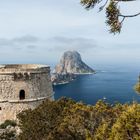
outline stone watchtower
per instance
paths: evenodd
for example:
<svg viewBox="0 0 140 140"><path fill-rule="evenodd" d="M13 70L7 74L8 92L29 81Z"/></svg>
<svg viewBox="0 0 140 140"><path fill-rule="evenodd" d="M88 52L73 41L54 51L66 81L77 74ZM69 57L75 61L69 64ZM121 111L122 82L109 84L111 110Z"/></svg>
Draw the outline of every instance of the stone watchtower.
<svg viewBox="0 0 140 140"><path fill-rule="evenodd" d="M33 109L36 107L43 101L47 98L51 100L53 100L54 99L52 85L50 75L50 67L45 65L28 64L25 64L21 65L4 65L0 67L0 123L8 119L13 120L17 119L16 118L17 113L29 108Z"/></svg>

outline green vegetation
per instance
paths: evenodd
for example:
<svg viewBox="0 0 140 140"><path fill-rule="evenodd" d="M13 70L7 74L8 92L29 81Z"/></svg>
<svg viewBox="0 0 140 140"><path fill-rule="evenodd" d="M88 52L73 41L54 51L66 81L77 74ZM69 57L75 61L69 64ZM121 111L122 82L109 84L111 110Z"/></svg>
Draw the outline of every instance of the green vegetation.
<svg viewBox="0 0 140 140"><path fill-rule="evenodd" d="M76 102L70 99L63 98L56 101L51 101L47 100L37 108L33 110L28 110L24 111L18 115L19 122L22 132L17 139L22 140L54 140L140 140L140 104L135 102L131 104L123 104L125 105L119 104L111 105L102 101L98 101L95 105L86 105L82 103Z"/></svg>
<svg viewBox="0 0 140 140"><path fill-rule="evenodd" d="M15 140L16 139L15 134L16 136L15 131L5 131L4 133L0 134L0 140Z"/></svg>
<svg viewBox="0 0 140 140"><path fill-rule="evenodd" d="M106 23L110 28L110 33L115 33L113 34L120 33L122 26L123 23L126 18L134 17L140 15L140 12L137 13L133 15L125 15L121 13L120 7L120 3L125 2L136 1L134 0L81 0L81 4L87 9L88 9L88 10L93 8L97 5L99 5L99 11L102 11L105 7L106 11L105 9L106 17Z"/></svg>
<svg viewBox="0 0 140 140"><path fill-rule="evenodd" d="M139 94L140 94L140 77L139 75L139 79L137 83L134 87L135 91Z"/></svg>
<svg viewBox="0 0 140 140"><path fill-rule="evenodd" d="M6 120L5 122L0 125L0 129L6 129L8 127L6 126L11 126L15 127L17 125L15 121L10 120Z"/></svg>
<svg viewBox="0 0 140 140"><path fill-rule="evenodd" d="M5 122L0 125L0 130L1 128L0 133L0 140L15 140L16 138L16 133L15 129L12 128L15 128L17 125L15 121L7 120Z"/></svg>
<svg viewBox="0 0 140 140"><path fill-rule="evenodd" d="M139 95L140 91L140 83L137 83L134 88L135 88L135 90Z"/></svg>

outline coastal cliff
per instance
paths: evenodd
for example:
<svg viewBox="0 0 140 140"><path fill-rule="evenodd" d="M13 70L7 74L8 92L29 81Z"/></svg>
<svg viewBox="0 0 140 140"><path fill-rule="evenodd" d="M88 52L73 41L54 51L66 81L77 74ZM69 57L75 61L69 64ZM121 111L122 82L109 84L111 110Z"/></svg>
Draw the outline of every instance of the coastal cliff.
<svg viewBox="0 0 140 140"><path fill-rule="evenodd" d="M78 74L91 74L95 73L95 71L82 61L81 55L76 51L66 51L62 56L59 63L56 66L51 77L51 79L54 85L69 83L71 81L75 79Z"/></svg>
<svg viewBox="0 0 140 140"><path fill-rule="evenodd" d="M81 56L77 51L68 51L64 52L64 53L58 65L56 65L54 72L60 74L70 73L75 74L81 74L94 73L95 71L82 61Z"/></svg>

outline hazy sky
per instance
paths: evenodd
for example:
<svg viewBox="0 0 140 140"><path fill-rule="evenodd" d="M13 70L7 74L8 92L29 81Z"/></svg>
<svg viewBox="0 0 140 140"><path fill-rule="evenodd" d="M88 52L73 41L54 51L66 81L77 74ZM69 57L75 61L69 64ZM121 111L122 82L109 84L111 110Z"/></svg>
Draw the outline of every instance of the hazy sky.
<svg viewBox="0 0 140 140"><path fill-rule="evenodd" d="M82 58L88 63L93 65L97 64L101 65L102 63L107 64L130 63L132 64L140 62L140 16L131 19L127 19L124 24L121 34L115 36L108 33L108 28L105 24L105 17L104 12L98 13L98 9L87 11L80 5L80 0L0 0L0 63L46 63L48 64L57 63L60 57L64 51L69 50L77 50L82 54ZM135 2L130 2L126 5L122 4L123 13L127 14L131 14L139 12L140 6L140 1Z"/></svg>

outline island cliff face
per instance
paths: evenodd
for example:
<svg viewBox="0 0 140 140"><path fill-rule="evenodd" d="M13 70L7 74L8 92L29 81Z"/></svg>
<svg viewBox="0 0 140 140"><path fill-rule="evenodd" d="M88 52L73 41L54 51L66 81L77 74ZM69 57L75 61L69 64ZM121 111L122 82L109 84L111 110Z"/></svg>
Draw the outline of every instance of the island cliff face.
<svg viewBox="0 0 140 140"><path fill-rule="evenodd" d="M59 64L57 65L56 66L51 77L51 79L54 85L69 83L71 81L75 79L77 74L91 74L95 73L95 71L83 62L80 55L77 51L65 51L61 59Z"/></svg>
<svg viewBox="0 0 140 140"><path fill-rule="evenodd" d="M75 74L83 74L90 73L94 73L95 71L83 62L80 55L77 51L68 51L64 52L64 53L60 61L60 62L55 68L54 72L60 74L70 73Z"/></svg>

